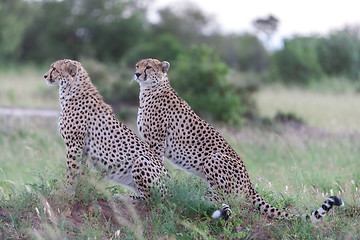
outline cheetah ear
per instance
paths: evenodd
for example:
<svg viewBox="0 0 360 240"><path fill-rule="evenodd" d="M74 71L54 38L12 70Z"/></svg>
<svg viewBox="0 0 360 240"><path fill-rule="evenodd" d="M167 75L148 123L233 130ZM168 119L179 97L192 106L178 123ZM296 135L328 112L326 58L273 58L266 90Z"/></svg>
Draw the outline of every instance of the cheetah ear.
<svg viewBox="0 0 360 240"><path fill-rule="evenodd" d="M166 61L163 61L162 64L162 72L165 73L167 72L170 67L170 63Z"/></svg>
<svg viewBox="0 0 360 240"><path fill-rule="evenodd" d="M73 64L70 64L67 68L68 71L71 76L74 77L76 74L77 70L77 66Z"/></svg>

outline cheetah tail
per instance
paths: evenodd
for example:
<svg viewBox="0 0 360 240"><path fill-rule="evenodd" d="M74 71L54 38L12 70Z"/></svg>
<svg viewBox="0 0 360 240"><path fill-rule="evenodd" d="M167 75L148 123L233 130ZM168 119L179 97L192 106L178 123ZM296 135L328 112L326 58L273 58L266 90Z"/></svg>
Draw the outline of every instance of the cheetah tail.
<svg viewBox="0 0 360 240"><path fill-rule="evenodd" d="M254 191L252 196L251 197L253 204L262 212L268 214L269 217L279 219L283 219L283 218L287 219L291 218L298 217L298 216L292 214L278 209L266 202L259 196L259 194ZM312 212L310 216L308 215L307 214L306 219L310 218L310 219L313 223L318 221L329 212L334 205L337 206L344 206L344 203L339 197L335 196L330 196L330 197L326 199L320 208L315 211Z"/></svg>
<svg viewBox="0 0 360 240"><path fill-rule="evenodd" d="M344 203L341 198L340 198L336 196L330 196L330 197L326 199L320 208L315 211L312 212L310 216L310 218L313 223L319 221L322 217L326 215L326 213L330 211L330 210L334 205L337 206L344 206Z"/></svg>

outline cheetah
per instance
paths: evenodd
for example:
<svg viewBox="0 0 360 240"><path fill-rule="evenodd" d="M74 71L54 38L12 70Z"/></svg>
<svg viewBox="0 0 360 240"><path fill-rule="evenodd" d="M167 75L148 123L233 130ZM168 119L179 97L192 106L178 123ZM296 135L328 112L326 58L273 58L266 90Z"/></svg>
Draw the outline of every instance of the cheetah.
<svg viewBox="0 0 360 240"><path fill-rule="evenodd" d="M140 135L160 157L165 156L172 164L198 176L206 182L214 195L214 199L218 202L226 200L220 193L236 195L242 193L262 212L273 218L290 218L294 215L278 209L266 202L255 190L252 185L247 171L241 158L220 134L212 126L197 115L191 108L175 91L170 85L167 75L170 64L166 61L161 62L155 59L144 59L137 62L134 78L139 84L140 88L137 124ZM328 197L319 209L312 212L310 217L313 222L320 220L333 206L343 206L343 201L335 196ZM231 209L224 203L222 208L214 212L212 217L227 219L231 214Z"/></svg>
<svg viewBox="0 0 360 240"><path fill-rule="evenodd" d="M120 184L125 185L132 189L135 193L137 197L132 197L135 199L143 199L148 200L151 188L157 186L161 195L165 195L167 190L165 186L161 183L161 178L168 175L167 171L159 157L132 131L123 124L117 120L110 105L106 104L91 81L89 75L79 62L72 60L64 59L52 63L50 69L44 76L48 85L55 85L59 86L59 97L61 109L58 125L59 131L66 145L67 171L67 184L72 185L76 181L77 175L83 171L83 162L94 166L104 172L107 177Z"/></svg>

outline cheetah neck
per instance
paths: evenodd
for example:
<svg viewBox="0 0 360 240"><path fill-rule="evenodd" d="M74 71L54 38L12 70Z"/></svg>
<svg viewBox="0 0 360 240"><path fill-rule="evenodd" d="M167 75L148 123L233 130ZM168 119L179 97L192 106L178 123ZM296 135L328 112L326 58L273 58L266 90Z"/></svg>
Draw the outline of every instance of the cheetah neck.
<svg viewBox="0 0 360 240"><path fill-rule="evenodd" d="M139 97L140 107L143 107L147 101L151 99L161 93L166 89L171 89L171 87L169 82L166 78L162 83L155 86L151 86L147 85L147 86L140 85L140 92Z"/></svg>
<svg viewBox="0 0 360 240"><path fill-rule="evenodd" d="M72 84L66 83L60 85L59 90L60 106L63 108L69 100L73 100L77 98L83 97L85 95L99 95L96 89L92 84L88 76L86 80L81 82L77 81L73 82Z"/></svg>

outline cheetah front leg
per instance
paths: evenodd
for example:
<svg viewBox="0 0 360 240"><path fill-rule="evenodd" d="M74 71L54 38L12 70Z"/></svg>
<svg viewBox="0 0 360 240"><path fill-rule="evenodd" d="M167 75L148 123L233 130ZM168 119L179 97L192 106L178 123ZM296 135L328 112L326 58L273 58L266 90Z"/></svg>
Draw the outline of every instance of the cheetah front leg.
<svg viewBox="0 0 360 240"><path fill-rule="evenodd" d="M86 123L80 124L75 128L71 129L69 122L73 122L71 116L64 114L61 119L59 126L59 131L65 143L66 147L66 156L67 162L66 160L67 169L66 167L67 179L67 185L73 185L76 180L76 175L80 173L84 170L81 165L82 165L83 158L82 160L83 155L85 146L85 140L87 128L86 127Z"/></svg>
<svg viewBox="0 0 360 240"><path fill-rule="evenodd" d="M66 168L67 176L67 184L69 185L73 185L77 180L77 175L83 173L84 169L82 165L83 150L81 146L75 146L67 148L67 155L66 153L67 159L67 170Z"/></svg>

